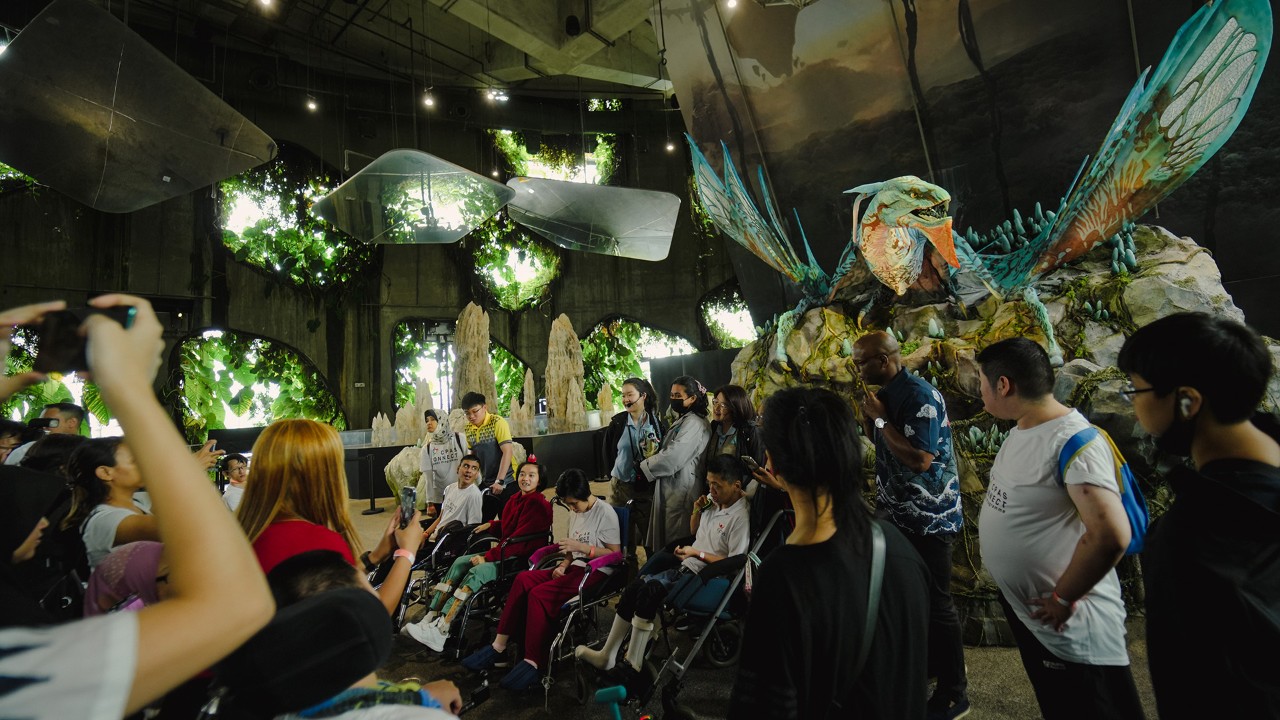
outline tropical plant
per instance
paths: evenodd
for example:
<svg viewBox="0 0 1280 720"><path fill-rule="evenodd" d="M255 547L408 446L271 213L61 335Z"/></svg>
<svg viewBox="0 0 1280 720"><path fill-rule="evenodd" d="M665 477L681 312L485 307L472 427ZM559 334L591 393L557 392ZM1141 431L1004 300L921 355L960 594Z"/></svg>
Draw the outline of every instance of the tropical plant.
<svg viewBox="0 0 1280 720"><path fill-rule="evenodd" d="M629 377L636 377L642 374L640 358L635 349L640 345L643 327L638 323L621 318L615 318L599 324L581 341L584 367L584 391L588 405L597 410L597 397L604 384L609 384L615 396L615 406L620 404L622 381Z"/></svg>
<svg viewBox="0 0 1280 720"><path fill-rule="evenodd" d="M317 370L292 350L267 340L228 332L210 332L201 337L193 337L183 342L180 349L181 392L180 399L186 435L192 443L204 442L208 430L226 428L229 413L237 417L249 416L263 425L277 419L301 417L331 424L339 430L346 429L346 420L336 399Z"/></svg>
<svg viewBox="0 0 1280 720"><path fill-rule="evenodd" d="M470 255L482 285L500 307L513 312L537 305L546 297L551 284L559 274L561 259L558 249L539 237L527 232L511 221L506 212L501 211L465 237L460 244L461 252Z"/></svg>
<svg viewBox="0 0 1280 720"><path fill-rule="evenodd" d="M312 204L336 187L337 183L326 171L310 167L293 152L220 183L220 204L223 239L237 261L249 263L304 287L321 288L351 284L372 265L373 247L357 242L313 217L309 211Z"/></svg>
<svg viewBox="0 0 1280 720"><path fill-rule="evenodd" d="M749 309L741 295L737 283L733 282L706 296L701 305L702 318L719 348L728 349L744 347L755 339Z"/></svg>
<svg viewBox="0 0 1280 720"><path fill-rule="evenodd" d="M527 366L505 348L495 342L490 342L490 359L494 368L497 398L498 403L495 408L500 414L505 415L510 405L512 399L520 399L523 391L524 378ZM526 398L522 402L527 403L531 400Z"/></svg>

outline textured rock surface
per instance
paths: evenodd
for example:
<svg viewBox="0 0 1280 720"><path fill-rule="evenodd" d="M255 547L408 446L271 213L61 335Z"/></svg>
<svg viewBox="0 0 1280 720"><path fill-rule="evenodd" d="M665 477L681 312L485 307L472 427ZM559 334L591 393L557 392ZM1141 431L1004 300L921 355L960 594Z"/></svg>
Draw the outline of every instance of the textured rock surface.
<svg viewBox="0 0 1280 720"><path fill-rule="evenodd" d="M573 432L587 429L584 401L583 383L584 373L581 344L567 316L562 313L553 323L550 331L547 368L545 377L548 414L548 433Z"/></svg>
<svg viewBox="0 0 1280 720"><path fill-rule="evenodd" d="M1027 337L1044 344L1046 340L1028 305L1019 296L1002 300L989 296L966 309L957 303L898 305L869 317L861 326L854 319L861 304L835 305L808 310L785 341L789 368L772 361L772 333L741 350L733 364L733 382L747 388L756 406L779 389L804 385L828 387L857 407L862 393L847 351L849 344L867 331L888 327L900 336L905 366L943 391L955 436L966 521L963 541L956 546L954 583L967 624L967 642L1007 641L999 612L991 612L995 586L981 565L976 525L991 464L1009 426L983 413L976 355L989 344L1011 337ZM1113 366L1126 337L1140 326L1165 315L1186 310L1205 311L1243 321L1242 315L1222 286L1219 271L1207 251L1160 228L1142 226L1133 235L1140 265L1134 274L1112 275L1109 252L1098 250L1044 278L1037 287L1067 362L1058 374L1054 394L1108 431L1148 489L1147 497L1155 511L1167 503L1168 491L1155 471L1153 444L1137 424L1130 401L1120 393L1128 379ZM1121 564L1121 575L1131 600L1137 597L1139 572L1131 564ZM1280 376L1273 376L1268 404L1280 407ZM1280 343L1271 342L1272 352L1280 368Z"/></svg>
<svg viewBox="0 0 1280 720"><path fill-rule="evenodd" d="M598 407L600 411L602 419L606 420L616 413L613 398L613 390L609 383L605 382L597 396Z"/></svg>
<svg viewBox="0 0 1280 720"><path fill-rule="evenodd" d="M453 389L452 407L458 408L463 394L473 391L483 394L494 411L498 411L495 373L490 360L490 325L488 316L476 303L469 303L459 316L455 334L455 345L456 359Z"/></svg>
<svg viewBox="0 0 1280 720"><path fill-rule="evenodd" d="M537 399L532 370L526 369L523 388L523 402L518 398L512 398L510 405L510 412L507 419L514 436L531 436L535 434L535 430L533 417L536 411Z"/></svg>

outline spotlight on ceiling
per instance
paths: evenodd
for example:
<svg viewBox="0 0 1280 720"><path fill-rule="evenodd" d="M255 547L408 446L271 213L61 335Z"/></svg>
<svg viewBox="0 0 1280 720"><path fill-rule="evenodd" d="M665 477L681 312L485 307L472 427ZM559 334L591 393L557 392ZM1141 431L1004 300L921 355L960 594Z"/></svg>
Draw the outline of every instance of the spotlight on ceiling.
<svg viewBox="0 0 1280 720"><path fill-rule="evenodd" d="M265 7L269 7L271 4L272 0L260 0L261 5Z"/></svg>
<svg viewBox="0 0 1280 720"><path fill-rule="evenodd" d="M487 97L490 101L503 102L508 102L509 97L505 90L501 89L491 88L487 90Z"/></svg>
<svg viewBox="0 0 1280 720"><path fill-rule="evenodd" d="M737 5L737 0L727 0L726 5L727 7L731 9L736 7Z"/></svg>
<svg viewBox="0 0 1280 720"><path fill-rule="evenodd" d="M433 96L429 90L424 93L423 102L424 106L429 107L433 107L435 103Z"/></svg>
<svg viewBox="0 0 1280 720"><path fill-rule="evenodd" d="M669 152L674 152L675 148L675 144L673 142L669 141L668 141L666 145L666 151Z"/></svg>
<svg viewBox="0 0 1280 720"><path fill-rule="evenodd" d="M308 110L313 112L318 110L318 104L315 98L311 95L307 96L305 105Z"/></svg>
<svg viewBox="0 0 1280 720"><path fill-rule="evenodd" d="M495 169L491 171L491 176L496 177L500 176L499 175L499 170Z"/></svg>

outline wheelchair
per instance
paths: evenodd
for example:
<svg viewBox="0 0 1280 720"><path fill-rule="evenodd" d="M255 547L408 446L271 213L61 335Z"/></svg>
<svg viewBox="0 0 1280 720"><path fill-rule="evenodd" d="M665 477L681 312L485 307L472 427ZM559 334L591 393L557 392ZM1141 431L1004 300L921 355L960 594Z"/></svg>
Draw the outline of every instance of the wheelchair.
<svg viewBox="0 0 1280 720"><path fill-rule="evenodd" d="M393 631L399 631L410 608L425 601L430 593L430 589L442 579L455 559L463 554L473 540L475 525L464 525L455 521L440 529L437 540L431 550L417 558L410 570L410 574L392 619ZM377 590L390 572L392 562L384 562L369 573L369 581ZM492 537L481 534L475 537Z"/></svg>

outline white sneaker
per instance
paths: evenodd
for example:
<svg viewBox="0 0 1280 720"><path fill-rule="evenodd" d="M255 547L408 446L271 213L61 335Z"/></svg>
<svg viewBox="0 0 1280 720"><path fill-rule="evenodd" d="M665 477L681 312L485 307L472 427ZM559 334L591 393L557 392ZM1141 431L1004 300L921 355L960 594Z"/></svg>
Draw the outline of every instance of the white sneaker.
<svg viewBox="0 0 1280 720"><path fill-rule="evenodd" d="M439 652L443 652L447 640L449 636L447 631L442 631L438 625L431 625L422 629L420 635L415 633L414 638L432 650Z"/></svg>

